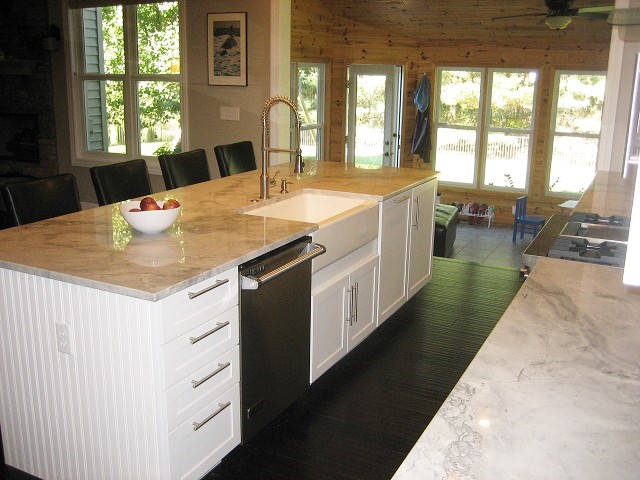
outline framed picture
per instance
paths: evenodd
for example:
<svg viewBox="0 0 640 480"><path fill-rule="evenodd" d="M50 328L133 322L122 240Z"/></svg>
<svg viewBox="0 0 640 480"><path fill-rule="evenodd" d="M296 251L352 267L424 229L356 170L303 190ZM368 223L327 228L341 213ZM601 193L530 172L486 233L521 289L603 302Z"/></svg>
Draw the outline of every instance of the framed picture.
<svg viewBox="0 0 640 480"><path fill-rule="evenodd" d="M246 12L239 13L208 13L208 85L220 85L247 86L247 51Z"/></svg>

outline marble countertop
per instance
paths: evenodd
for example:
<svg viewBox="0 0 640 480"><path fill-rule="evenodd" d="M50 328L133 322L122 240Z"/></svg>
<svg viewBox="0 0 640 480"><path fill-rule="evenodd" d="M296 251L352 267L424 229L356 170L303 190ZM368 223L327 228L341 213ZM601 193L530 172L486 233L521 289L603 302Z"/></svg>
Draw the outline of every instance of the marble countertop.
<svg viewBox="0 0 640 480"><path fill-rule="evenodd" d="M253 171L174 190L155 194L155 198L175 197L183 203L181 217L168 232L150 237L133 231L122 218L117 204L100 207L23 226L0 230L0 267L149 300L155 301L317 230L318 226L314 224L239 214L240 210L258 200L260 171ZM437 176L436 172L426 169L384 167L370 170L334 162L307 162L305 174L297 178L290 163L271 166L271 175L278 171L277 181L284 177L293 183L288 187L291 193L304 189L311 189L365 195L373 200L381 201ZM280 189L272 189L272 195Z"/></svg>
<svg viewBox="0 0 640 480"><path fill-rule="evenodd" d="M622 269L542 257L471 364L394 476L394 480L462 479L637 479L640 466L640 296L622 286Z"/></svg>
<svg viewBox="0 0 640 480"><path fill-rule="evenodd" d="M620 479L639 478L640 466L640 290L623 285L623 269L593 264L542 257L476 356L394 476L394 480L465 479ZM618 173L598 172L592 184L579 201L576 210L608 215L630 215L635 176L624 180Z"/></svg>

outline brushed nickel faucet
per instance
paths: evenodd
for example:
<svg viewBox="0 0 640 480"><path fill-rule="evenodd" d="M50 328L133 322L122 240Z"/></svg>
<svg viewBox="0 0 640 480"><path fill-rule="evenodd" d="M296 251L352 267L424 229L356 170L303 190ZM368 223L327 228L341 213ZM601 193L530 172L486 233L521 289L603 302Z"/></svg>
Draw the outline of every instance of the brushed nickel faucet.
<svg viewBox="0 0 640 480"><path fill-rule="evenodd" d="M267 100L263 107L262 112L262 172L260 178L260 199L264 200L269 198L270 177L268 173L270 152L274 152L279 153L283 152L295 155L294 173L303 173L304 169L304 165L300 143L300 128L301 124L299 114L291 99L283 96L273 96ZM293 149L276 148L272 148L270 144L269 115L271 108L278 103L285 103L293 112L295 116L294 134L295 138L295 145Z"/></svg>

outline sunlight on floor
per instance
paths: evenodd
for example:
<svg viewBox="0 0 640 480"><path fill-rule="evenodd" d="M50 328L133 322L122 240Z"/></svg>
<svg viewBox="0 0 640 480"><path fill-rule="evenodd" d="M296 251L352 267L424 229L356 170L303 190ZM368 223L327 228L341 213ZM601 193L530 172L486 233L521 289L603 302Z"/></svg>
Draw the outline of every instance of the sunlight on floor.
<svg viewBox="0 0 640 480"><path fill-rule="evenodd" d="M515 243L512 242L512 225L493 224L489 229L485 223L478 225L471 225L461 220L457 227L456 239L451 257L460 260L464 260L492 266L518 268L522 265L522 253L533 239L532 235L526 233L522 240L518 236Z"/></svg>

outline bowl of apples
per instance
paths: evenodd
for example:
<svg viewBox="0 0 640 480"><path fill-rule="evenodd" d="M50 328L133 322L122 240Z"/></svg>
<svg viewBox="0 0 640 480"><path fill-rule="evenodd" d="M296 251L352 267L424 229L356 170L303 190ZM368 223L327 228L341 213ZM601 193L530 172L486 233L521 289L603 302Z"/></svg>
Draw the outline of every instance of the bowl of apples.
<svg viewBox="0 0 640 480"><path fill-rule="evenodd" d="M121 203L120 210L126 222L135 230L147 234L156 234L165 231L176 221L180 214L182 205L176 199L170 198L164 201L157 201L151 197L146 197L139 201L126 201Z"/></svg>

